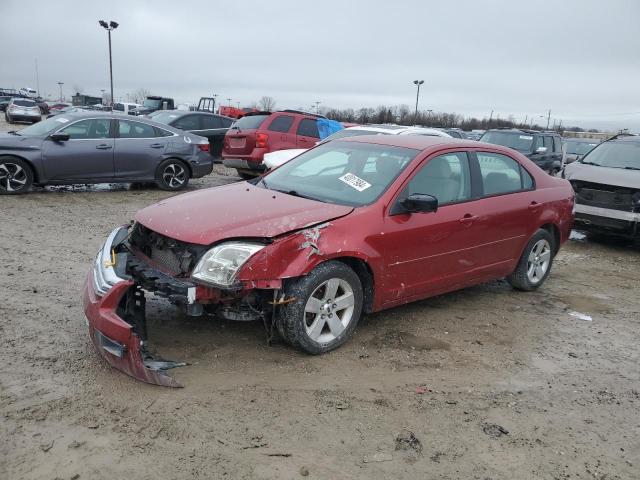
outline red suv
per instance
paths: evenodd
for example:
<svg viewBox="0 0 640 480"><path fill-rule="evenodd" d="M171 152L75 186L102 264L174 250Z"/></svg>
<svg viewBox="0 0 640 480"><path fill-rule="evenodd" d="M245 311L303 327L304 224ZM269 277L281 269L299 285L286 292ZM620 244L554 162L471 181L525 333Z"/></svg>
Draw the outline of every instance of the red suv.
<svg viewBox="0 0 640 480"><path fill-rule="evenodd" d="M232 125L225 136L222 154L224 165L231 168L236 168L240 176L246 179L254 177L262 173L265 169L262 163L264 154L273 151L296 148L309 148L315 145L320 138L316 120L323 116L292 110L284 110L276 112L256 112L248 113Z"/></svg>

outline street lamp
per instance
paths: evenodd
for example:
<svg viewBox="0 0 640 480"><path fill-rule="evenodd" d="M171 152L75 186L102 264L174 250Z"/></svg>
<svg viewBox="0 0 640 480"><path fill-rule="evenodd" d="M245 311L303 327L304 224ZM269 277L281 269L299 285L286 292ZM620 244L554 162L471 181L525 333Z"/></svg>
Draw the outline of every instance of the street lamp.
<svg viewBox="0 0 640 480"><path fill-rule="evenodd" d="M112 62L111 34L111 31L117 28L120 25L114 21L107 22L103 20L99 20L99 25L106 29L108 33L109 53L110 80L110 104L112 112L113 110L113 104L114 100L113 85Z"/></svg>
<svg viewBox="0 0 640 480"><path fill-rule="evenodd" d="M232 100L231 98L227 98L229 107L233 106L231 104L231 100Z"/></svg>
<svg viewBox="0 0 640 480"><path fill-rule="evenodd" d="M420 87L424 82L424 80L414 80L413 82L417 87L416 103L415 108L414 120L414 124L416 124L417 120L418 108L419 95Z"/></svg>
<svg viewBox="0 0 640 480"><path fill-rule="evenodd" d="M62 85L65 83L63 82L57 82L58 86L59 84L60 92L60 102L64 101L63 100L62 93Z"/></svg>

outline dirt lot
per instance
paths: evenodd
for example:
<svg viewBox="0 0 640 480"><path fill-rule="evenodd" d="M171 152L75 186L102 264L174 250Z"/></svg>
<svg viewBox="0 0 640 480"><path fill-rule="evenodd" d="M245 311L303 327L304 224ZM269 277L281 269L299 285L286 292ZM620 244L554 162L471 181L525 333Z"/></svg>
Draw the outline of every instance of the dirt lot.
<svg viewBox="0 0 640 480"><path fill-rule="evenodd" d="M170 305L155 299L150 300L150 340L165 356L193 363L172 373L186 388L174 389L144 385L105 365L88 339L79 295L87 270L99 246L113 226L128 221L139 208L169 195L165 192L117 187L43 188L25 196L0 199L0 471L0 479L218 479L356 478L529 479L640 479L640 373L638 349L640 334L640 251L618 243L572 240L562 249L547 285L535 293L516 293L504 282L494 282L366 317L350 343L333 353L313 358L280 344L267 348L261 324L224 322L207 318L187 318ZM218 174L193 182L193 189L238 180L217 168ZM569 314L575 311L591 316L591 322Z"/></svg>

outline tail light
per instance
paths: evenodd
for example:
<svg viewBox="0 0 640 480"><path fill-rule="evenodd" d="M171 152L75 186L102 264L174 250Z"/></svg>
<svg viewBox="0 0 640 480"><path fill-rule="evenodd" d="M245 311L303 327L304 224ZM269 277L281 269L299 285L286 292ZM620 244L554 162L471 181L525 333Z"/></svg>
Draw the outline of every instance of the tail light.
<svg viewBox="0 0 640 480"><path fill-rule="evenodd" d="M201 144L197 144L198 149L203 152L208 152L210 151L210 147L209 143L205 143Z"/></svg>
<svg viewBox="0 0 640 480"><path fill-rule="evenodd" d="M267 146L268 142L268 135L263 133L257 133L256 136L256 147L260 148L264 148Z"/></svg>
<svg viewBox="0 0 640 480"><path fill-rule="evenodd" d="M13 104L11 105L10 105L9 109L12 110L16 110L20 108L17 105Z"/></svg>

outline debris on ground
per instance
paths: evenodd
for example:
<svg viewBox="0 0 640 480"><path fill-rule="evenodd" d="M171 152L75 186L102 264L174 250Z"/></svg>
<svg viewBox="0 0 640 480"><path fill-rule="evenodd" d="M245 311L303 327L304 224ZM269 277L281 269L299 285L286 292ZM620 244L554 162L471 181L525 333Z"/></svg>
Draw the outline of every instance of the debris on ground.
<svg viewBox="0 0 640 480"><path fill-rule="evenodd" d="M431 461L435 462L436 463L440 463L440 458L445 455L443 452L436 451L433 455L430 456Z"/></svg>
<svg viewBox="0 0 640 480"><path fill-rule="evenodd" d="M40 449L44 452L48 452L53 446L54 445L54 441L53 440L49 443L43 444L40 445Z"/></svg>
<svg viewBox="0 0 640 480"><path fill-rule="evenodd" d="M588 315L578 312L574 311L570 311L569 314L569 315L577 318L581 320L588 321L592 321L592 317Z"/></svg>
<svg viewBox="0 0 640 480"><path fill-rule="evenodd" d="M380 462L391 461L393 458L391 454L379 452L371 455L364 456L363 461L365 463L371 463Z"/></svg>
<svg viewBox="0 0 640 480"><path fill-rule="evenodd" d="M503 427L499 425L495 424L485 424L483 428L484 433L494 438L498 438L504 435L508 435L510 432Z"/></svg>
<svg viewBox="0 0 640 480"><path fill-rule="evenodd" d="M302 466L299 471L301 476L305 476L305 477L309 475L309 471L307 467L306 466Z"/></svg>
<svg viewBox="0 0 640 480"><path fill-rule="evenodd" d="M69 449L76 449L86 444L86 441L81 441L73 440L68 446Z"/></svg>
<svg viewBox="0 0 640 480"><path fill-rule="evenodd" d="M416 394L424 394L428 392L432 392L432 389L428 388L427 386L421 385L420 386L416 386L415 391Z"/></svg>
<svg viewBox="0 0 640 480"><path fill-rule="evenodd" d="M422 453L422 445L420 441L415 437L414 433L408 430L403 431L403 432L396 436L395 443L395 450L408 450L412 449L418 453Z"/></svg>

